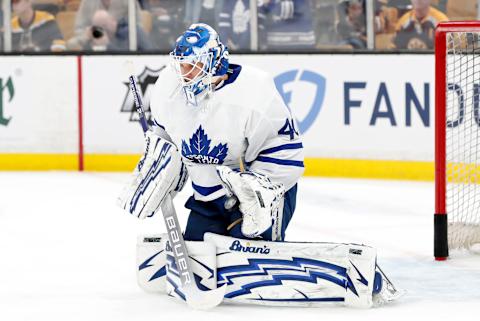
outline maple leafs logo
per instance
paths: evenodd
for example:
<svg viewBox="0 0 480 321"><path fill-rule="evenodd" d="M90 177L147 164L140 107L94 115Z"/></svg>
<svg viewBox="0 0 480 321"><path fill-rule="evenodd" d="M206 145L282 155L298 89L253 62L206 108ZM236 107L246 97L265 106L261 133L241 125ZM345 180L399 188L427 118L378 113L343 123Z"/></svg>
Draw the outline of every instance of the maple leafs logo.
<svg viewBox="0 0 480 321"><path fill-rule="evenodd" d="M182 156L186 157L196 163L209 164L222 164L227 155L228 149L227 144L219 144L215 146L210 150L211 141L208 137L201 125L195 132L189 140L189 144L184 140L182 140Z"/></svg>

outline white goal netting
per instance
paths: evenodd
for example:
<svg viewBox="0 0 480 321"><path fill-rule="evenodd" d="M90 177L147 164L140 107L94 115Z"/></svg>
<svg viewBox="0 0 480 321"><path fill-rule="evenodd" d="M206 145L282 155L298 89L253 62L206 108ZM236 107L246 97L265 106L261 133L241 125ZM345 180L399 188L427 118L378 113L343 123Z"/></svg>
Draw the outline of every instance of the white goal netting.
<svg viewBox="0 0 480 321"><path fill-rule="evenodd" d="M480 243L480 108L479 104L480 90L480 52L479 33L473 32L447 32L446 85L447 92L446 111L447 124L446 135L446 177L447 181L446 196L446 208L448 216L448 240L449 248L469 248L476 243Z"/></svg>

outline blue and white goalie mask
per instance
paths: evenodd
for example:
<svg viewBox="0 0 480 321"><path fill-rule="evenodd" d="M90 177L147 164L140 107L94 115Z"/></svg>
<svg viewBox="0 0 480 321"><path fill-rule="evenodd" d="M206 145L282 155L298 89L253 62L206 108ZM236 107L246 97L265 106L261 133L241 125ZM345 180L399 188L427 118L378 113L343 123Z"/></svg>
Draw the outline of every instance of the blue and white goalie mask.
<svg viewBox="0 0 480 321"><path fill-rule="evenodd" d="M187 31L177 39L174 50L170 53L175 71L179 77L185 97L188 103L195 105L203 98L212 93L212 82L216 82L216 78L226 74L228 67L228 48L222 44L217 33L213 28L206 24L194 24L189 27Z"/></svg>

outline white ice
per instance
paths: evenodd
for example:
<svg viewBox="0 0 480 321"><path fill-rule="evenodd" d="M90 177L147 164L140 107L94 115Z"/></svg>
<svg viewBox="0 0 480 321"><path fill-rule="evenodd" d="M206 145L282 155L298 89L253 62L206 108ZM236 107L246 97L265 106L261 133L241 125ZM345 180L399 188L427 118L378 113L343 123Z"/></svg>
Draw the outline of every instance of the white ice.
<svg viewBox="0 0 480 321"><path fill-rule="evenodd" d="M140 222L115 207L115 199L127 178L127 174L58 172L0 172L0 321L30 320L67 321L74 320L116 320L210 320L297 320L398 320L413 319L460 320L478 320L480 300L480 256L469 253L457 253L447 262L435 262L432 255L434 190L433 183L313 178L302 178L299 187L297 209L287 233L288 241L331 241L364 243L378 248L379 262L394 284L407 290L407 295L391 305L368 310L363 310L339 307L319 308L282 308L222 305L209 312L192 311L184 304L166 296L146 293L139 289L136 283L135 247L137 233L160 233L165 230L161 216ZM187 188L174 201L184 224L186 215L183 205L191 190Z"/></svg>

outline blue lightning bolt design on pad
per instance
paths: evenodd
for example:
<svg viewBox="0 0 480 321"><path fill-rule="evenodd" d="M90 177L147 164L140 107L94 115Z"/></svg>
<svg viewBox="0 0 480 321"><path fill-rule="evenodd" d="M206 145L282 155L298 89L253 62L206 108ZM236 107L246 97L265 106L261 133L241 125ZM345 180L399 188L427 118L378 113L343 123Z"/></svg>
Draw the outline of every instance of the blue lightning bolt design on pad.
<svg viewBox="0 0 480 321"><path fill-rule="evenodd" d="M158 160L162 160L171 148L171 144L165 144L163 145L158 159L153 162L151 167L148 171L143 181L139 185L131 201L130 206L130 210L129 208L130 213L134 213L138 202L148 187L151 182L164 170L171 161L171 157L166 158L163 164Z"/></svg>
<svg viewBox="0 0 480 321"><path fill-rule="evenodd" d="M149 263L154 259L160 254L164 252L164 250L161 250L143 262L139 267L139 271L153 266L155 265ZM166 271L165 266L163 266L156 272L155 272L149 280L150 281L152 281L158 278L166 275Z"/></svg>
<svg viewBox="0 0 480 321"><path fill-rule="evenodd" d="M149 263L156 257L163 252L165 251L163 250L161 250L146 260L139 266L139 270L142 270L149 267L153 266L155 265Z"/></svg>
<svg viewBox="0 0 480 321"><path fill-rule="evenodd" d="M359 279L356 279L360 282L366 286L368 286L368 281L366 279L361 273L355 265L350 261L350 262L357 272L360 277Z"/></svg>
<svg viewBox="0 0 480 321"><path fill-rule="evenodd" d="M231 266L217 269L219 286L224 283L228 285L234 285L233 279L237 278L253 276L270 276L272 280L264 280L243 285L240 290L234 291L227 294L225 298L231 298L251 293L252 289L261 287L270 286L281 285L283 281L290 280L311 283L317 283L317 279L321 279L339 286L346 289L350 289L354 294L358 295L353 283L347 274L346 268L326 262L302 258L292 258L292 260L262 259L248 259L249 264L245 265ZM270 274L269 271L285 271L285 274ZM292 274L288 272L304 272L304 275ZM317 301L321 299L311 299L305 298L304 301ZM335 301L340 300L340 298L329 298ZM332 271L332 274L327 273Z"/></svg>
<svg viewBox="0 0 480 321"><path fill-rule="evenodd" d="M175 262L174 256L168 255L167 254L166 258L168 266L169 272L175 276L180 279L180 276L178 272L178 268ZM214 271L204 264L196 259L190 256L189 257L189 258L197 263L205 269L211 275L206 279L211 279L215 276ZM196 282L199 289L203 291L206 291L211 290L210 289L203 285L201 282L203 278L200 276L194 273L194 278ZM179 293L177 291L178 286L171 280L170 284L175 287L175 292Z"/></svg>

